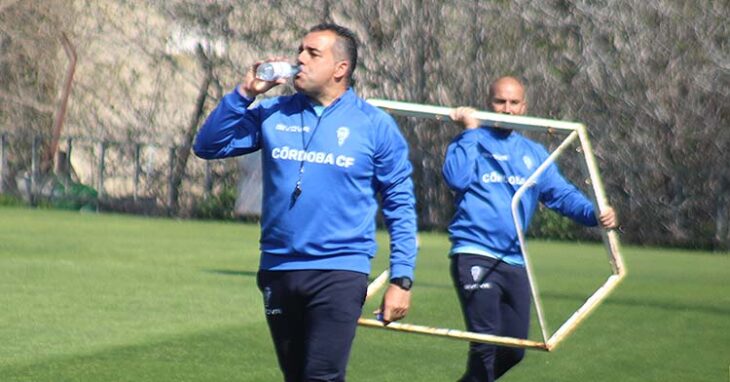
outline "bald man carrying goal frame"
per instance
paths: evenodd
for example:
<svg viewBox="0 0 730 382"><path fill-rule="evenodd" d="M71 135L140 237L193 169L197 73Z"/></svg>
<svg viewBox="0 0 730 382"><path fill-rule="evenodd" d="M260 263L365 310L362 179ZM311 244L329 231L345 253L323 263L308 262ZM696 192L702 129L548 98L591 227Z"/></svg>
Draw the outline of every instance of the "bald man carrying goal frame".
<svg viewBox="0 0 730 382"><path fill-rule="evenodd" d="M511 198L549 154L542 146L509 129L484 126L473 116L477 110L467 107L453 109L450 117L465 128L448 146L443 169L444 180L455 193L456 212L449 227L451 268L451 274L459 299L467 328L471 332L517 338L527 338L530 316L530 285L511 209ZM522 231L526 231L538 202L584 225L614 228L618 225L615 211L608 206L599 217L592 203L576 188L564 179L555 165L551 165L524 195L521 201L520 218ZM524 355L524 349L471 342L466 370L460 381L494 381L520 362ZM524 86L517 78L507 76L499 78L490 85L488 107L492 112L513 115L525 115L527 108Z"/></svg>

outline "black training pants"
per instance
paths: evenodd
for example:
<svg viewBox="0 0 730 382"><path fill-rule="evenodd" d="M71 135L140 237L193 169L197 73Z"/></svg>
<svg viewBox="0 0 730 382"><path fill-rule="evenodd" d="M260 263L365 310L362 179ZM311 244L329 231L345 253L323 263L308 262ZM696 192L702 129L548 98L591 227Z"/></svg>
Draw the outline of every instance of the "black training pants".
<svg viewBox="0 0 730 382"><path fill-rule="evenodd" d="M468 254L454 254L451 260L451 275L459 297L467 329L472 332L519 338L527 338L529 328L531 292L525 268L510 265L496 259L485 256ZM460 382L491 382L498 378L524 358L524 350L479 343L470 343L469 353L466 371Z"/></svg>
<svg viewBox="0 0 730 382"><path fill-rule="evenodd" d="M276 350L278 361L286 382L330 381L335 382L345 381L346 368L358 321L367 291L367 275L358 272L330 270L267 271L262 270L258 274L257 281L264 298L265 312L271 334Z"/></svg>

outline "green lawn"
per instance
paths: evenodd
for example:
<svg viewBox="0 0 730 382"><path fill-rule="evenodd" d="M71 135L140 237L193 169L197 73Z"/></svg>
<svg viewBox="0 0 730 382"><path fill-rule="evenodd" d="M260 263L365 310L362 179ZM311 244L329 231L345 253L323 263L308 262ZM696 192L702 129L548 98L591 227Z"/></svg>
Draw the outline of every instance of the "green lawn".
<svg viewBox="0 0 730 382"><path fill-rule="evenodd" d="M256 287L258 226L232 223L200 222L0 207L0 381L281 381L262 311L261 297ZM552 353L529 351L524 362L501 380L515 381L727 381L730 364L730 255L676 250L626 247L623 252L630 274L611 297ZM348 381L455 381L463 369L467 344L460 341L360 327L355 343L348 372ZM609 275L605 251L599 245L532 242L530 247L550 328L554 331ZM447 237L441 234L422 234L412 311L407 322L443 327L463 328L460 313L447 271ZM377 274L387 265L387 236L381 235L381 251L373 266ZM366 313L375 306L369 302Z"/></svg>

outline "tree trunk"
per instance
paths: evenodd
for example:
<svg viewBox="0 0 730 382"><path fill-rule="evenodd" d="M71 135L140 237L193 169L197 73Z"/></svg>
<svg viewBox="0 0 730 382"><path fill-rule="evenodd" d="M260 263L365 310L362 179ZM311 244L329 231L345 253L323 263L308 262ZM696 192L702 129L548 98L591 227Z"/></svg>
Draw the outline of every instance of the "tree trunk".
<svg viewBox="0 0 730 382"><path fill-rule="evenodd" d="M205 112L205 105L208 95L209 88L213 80L212 65L209 58L205 54L201 45L198 43L197 52L198 58L205 71L205 75L199 88L194 111L192 115L188 126L184 133L183 141L177 153L177 157L175 163L170 186L171 187L169 213L176 216L179 208L179 195L181 184L186 172L187 163L189 159L194 138L201 120Z"/></svg>

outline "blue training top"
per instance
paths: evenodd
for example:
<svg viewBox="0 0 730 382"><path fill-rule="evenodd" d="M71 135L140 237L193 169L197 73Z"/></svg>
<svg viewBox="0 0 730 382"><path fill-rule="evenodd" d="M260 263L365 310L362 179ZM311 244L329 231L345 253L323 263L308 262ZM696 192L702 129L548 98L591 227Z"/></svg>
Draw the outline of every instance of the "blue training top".
<svg viewBox="0 0 730 382"><path fill-rule="evenodd" d="M347 270L370 274L370 260L376 253L375 218L378 206L376 195L381 193L383 214L391 237L390 277L413 277L416 255L416 225L415 202L407 144L393 119L387 114L357 97L351 88L317 114L308 97L301 93L267 99L249 109L252 102L235 91L227 94L208 118L196 137L194 151L200 158L209 159L237 156L262 149L263 189L260 247L261 251L261 269L275 270L328 269ZM295 198L294 192L299 179L302 192Z"/></svg>
<svg viewBox="0 0 730 382"><path fill-rule="evenodd" d="M494 257L513 265L524 266L511 209L511 199L519 188L549 155L542 146L517 133L483 127L464 131L453 140L448 147L443 170L444 179L451 189L456 192L456 212L449 227L449 233L452 244L451 254L468 253ZM584 225L595 226L597 222L593 205L578 189L563 178L556 165L552 164L538 178L535 184L522 195L520 212L523 231L526 231L539 201L548 207Z"/></svg>

